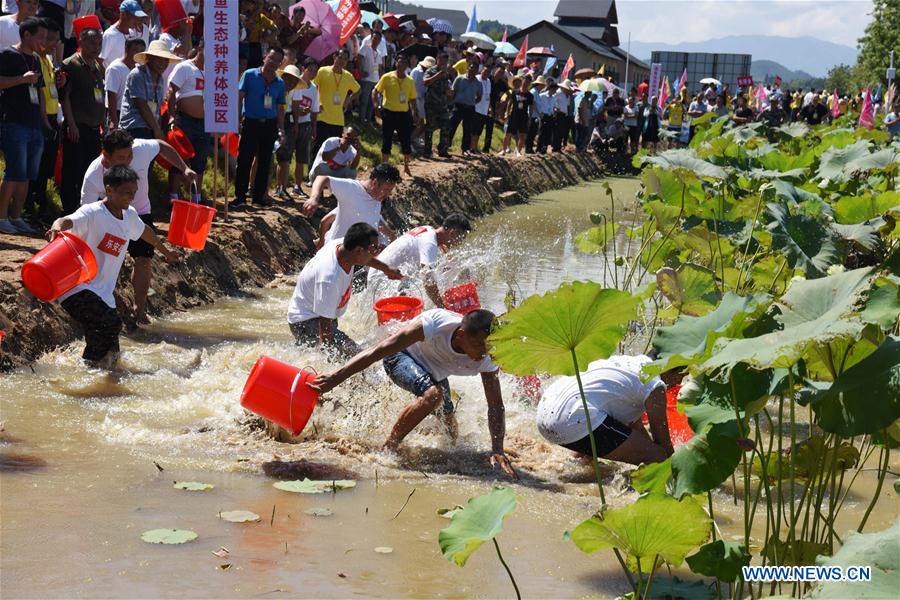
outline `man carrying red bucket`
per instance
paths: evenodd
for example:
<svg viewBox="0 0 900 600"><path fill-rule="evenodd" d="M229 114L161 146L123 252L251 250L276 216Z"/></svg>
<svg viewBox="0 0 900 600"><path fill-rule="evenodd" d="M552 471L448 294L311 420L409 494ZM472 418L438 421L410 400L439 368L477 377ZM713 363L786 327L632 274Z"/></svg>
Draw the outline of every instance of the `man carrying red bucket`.
<svg viewBox="0 0 900 600"><path fill-rule="evenodd" d="M517 476L504 452L505 414L497 368L488 354L487 340L496 318L490 311L478 309L463 316L440 308L427 311L376 346L358 354L336 371L318 376L310 386L323 394L382 358L385 371L395 384L417 397L402 410L384 446L387 451L396 451L405 436L430 414L434 414L444 421L452 436L456 438L456 424L448 379L449 375L466 376L480 374L488 407L488 424L491 440L490 463L512 478Z"/></svg>
<svg viewBox="0 0 900 600"><path fill-rule="evenodd" d="M144 223L131 205L138 188L138 174L128 166L114 166L103 175L105 198L101 201L84 205L70 215L56 220L46 234L51 242L61 231L71 231L91 248L97 263L97 275L91 280L75 287L60 297L62 307L84 330L86 346L82 358L93 366L111 367L119 355L119 333L123 324L116 309L114 290L125 256L125 251L129 240L139 240L159 250L169 262L174 262L178 256L166 248L151 228Z"/></svg>

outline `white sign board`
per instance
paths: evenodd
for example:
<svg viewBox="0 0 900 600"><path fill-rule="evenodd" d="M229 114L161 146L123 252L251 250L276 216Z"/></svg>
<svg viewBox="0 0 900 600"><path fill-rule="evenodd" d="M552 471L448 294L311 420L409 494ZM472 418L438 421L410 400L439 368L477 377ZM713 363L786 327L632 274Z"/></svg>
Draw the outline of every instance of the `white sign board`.
<svg viewBox="0 0 900 600"><path fill-rule="evenodd" d="M661 63L652 63L650 71L649 85L648 96L647 100L658 94L661 86L662 68Z"/></svg>
<svg viewBox="0 0 900 600"><path fill-rule="evenodd" d="M205 55L204 76L205 80L204 101L205 131L209 133L236 133L238 129L239 108L238 103L239 65L238 57L239 23L238 2L234 0L204 0L204 27Z"/></svg>

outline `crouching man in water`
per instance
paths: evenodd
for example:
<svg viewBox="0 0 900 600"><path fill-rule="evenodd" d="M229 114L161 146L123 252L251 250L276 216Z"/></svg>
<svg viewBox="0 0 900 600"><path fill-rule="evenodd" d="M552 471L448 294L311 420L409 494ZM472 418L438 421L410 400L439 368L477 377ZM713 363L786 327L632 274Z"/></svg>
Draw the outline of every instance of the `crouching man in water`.
<svg viewBox="0 0 900 600"><path fill-rule="evenodd" d="M351 296L354 267L365 265L381 270L391 279L402 279L399 271L385 265L374 257L379 252L378 233L371 225L362 222L351 225L344 236L326 243L304 267L298 277L294 292L288 308L288 324L297 344L319 344L336 350L344 356L351 356L359 351L359 346L348 336L337 327L337 320L346 310Z"/></svg>
<svg viewBox="0 0 900 600"><path fill-rule="evenodd" d="M639 377L641 367L652 360L646 356L613 356L606 360L599 360L591 363L581 377L598 456L605 459L634 464L661 462L673 453L666 413L666 384L675 384L680 376L673 372L668 372L645 383ZM563 377L551 383L539 403L536 415L537 429L547 440L582 455L592 456L587 424L576 377ZM649 436L641 422L641 416L646 409L651 432Z"/></svg>
<svg viewBox="0 0 900 600"><path fill-rule="evenodd" d="M486 340L491 331L495 317L488 310L475 310L464 316L442 309L435 309L427 311L376 346L357 354L336 372L319 375L311 387L323 393L332 389L353 375L382 359L385 370L394 383L415 395L416 399L402 410L384 446L385 450L396 451L405 436L430 414L434 413L444 419L454 438L456 433L456 425L448 380L449 375L481 375L488 408L488 424L491 437L490 463L501 468L508 476L517 477L503 449L505 430L505 413L498 376L498 370L488 355Z"/></svg>

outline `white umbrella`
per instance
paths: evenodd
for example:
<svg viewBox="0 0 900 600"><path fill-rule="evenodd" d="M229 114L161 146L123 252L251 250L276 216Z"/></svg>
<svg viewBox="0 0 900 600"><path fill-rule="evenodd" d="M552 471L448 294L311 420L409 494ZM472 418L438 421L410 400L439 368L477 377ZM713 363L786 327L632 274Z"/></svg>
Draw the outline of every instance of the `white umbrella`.
<svg viewBox="0 0 900 600"><path fill-rule="evenodd" d="M477 48L485 50L492 50L495 48L496 44L490 37L485 34L478 32L468 32L460 35L460 39L467 41L472 41Z"/></svg>
<svg viewBox="0 0 900 600"><path fill-rule="evenodd" d="M706 77L708 78L704 78L699 81L702 84L708 84L721 85L720 81L716 79L711 77Z"/></svg>
<svg viewBox="0 0 900 600"><path fill-rule="evenodd" d="M514 45L508 42L498 42L494 51L494 55L512 56L517 55L519 51Z"/></svg>

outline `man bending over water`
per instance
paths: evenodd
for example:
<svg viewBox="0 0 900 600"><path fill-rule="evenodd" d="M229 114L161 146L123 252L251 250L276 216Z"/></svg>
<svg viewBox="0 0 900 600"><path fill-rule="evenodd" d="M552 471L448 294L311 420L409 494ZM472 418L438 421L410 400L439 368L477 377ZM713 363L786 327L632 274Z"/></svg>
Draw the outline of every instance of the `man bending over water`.
<svg viewBox="0 0 900 600"><path fill-rule="evenodd" d="M641 367L652 360L646 356L616 356L590 363L586 372L580 373L589 413L598 457L633 464L661 462L673 453L666 413L666 384L675 384L679 375L668 372L645 383L639 377ZM562 377L549 386L539 403L536 416L538 430L547 440L590 458L592 454L588 430L576 377ZM648 415L650 434L649 436L640 420L645 409Z"/></svg>
<svg viewBox="0 0 900 600"><path fill-rule="evenodd" d="M440 308L427 311L376 346L357 354L336 372L319 375L311 387L323 393L332 389L353 375L382 359L385 370L394 383L415 395L416 399L402 410L384 446L385 450L396 451L405 436L431 413L443 419L455 439L456 433L456 422L447 378L451 375L459 376L480 374L488 407L488 425L491 437L490 463L501 468L508 476L517 477L503 449L505 430L505 412L498 376L498 367L494 365L488 355L486 339L490 333L495 317L489 310L475 310L464 316Z"/></svg>

